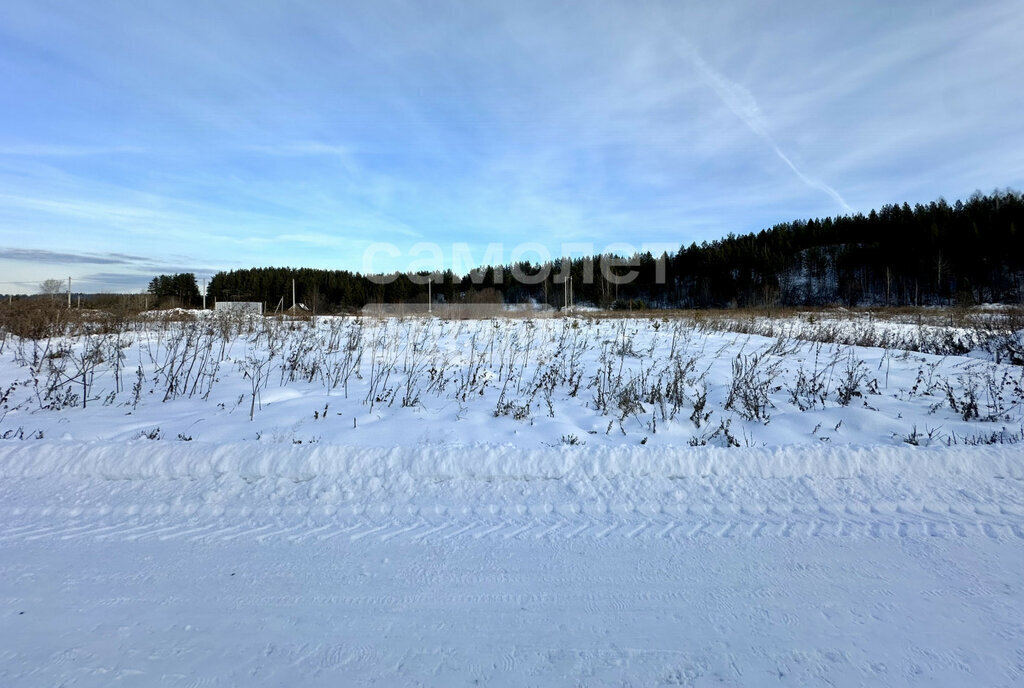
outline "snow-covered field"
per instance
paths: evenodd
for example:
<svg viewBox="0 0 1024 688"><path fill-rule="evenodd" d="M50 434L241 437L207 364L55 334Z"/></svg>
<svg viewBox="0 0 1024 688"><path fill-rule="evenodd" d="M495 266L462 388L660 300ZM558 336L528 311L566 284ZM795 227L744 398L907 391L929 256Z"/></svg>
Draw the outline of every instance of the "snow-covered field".
<svg viewBox="0 0 1024 688"><path fill-rule="evenodd" d="M958 327L945 331L884 322L865 332L857 322L777 322L770 337L716 330L722 323L697 328L685 320L572 318L461 320L342 318L290 321L210 316L199 319L124 323L71 337L0 341L0 437L22 439L253 442L264 444L334 443L355 446L427 446L451 441L505 443L527 448L552 445L621 446L848 444L964 445L1020 442L1024 420L1024 369L999 355L979 348L949 355L811 341L817 338L942 343L957 352L978 338ZM1024 331L1005 339L1019 342Z"/></svg>
<svg viewBox="0 0 1024 688"><path fill-rule="evenodd" d="M156 319L45 340L0 339L0 685L1017 685L1024 680L1024 469L1022 369L982 346L951 356L837 344L724 332L675 320L567 318L462 321L322 318L315 322L202 318L178 323Z"/></svg>

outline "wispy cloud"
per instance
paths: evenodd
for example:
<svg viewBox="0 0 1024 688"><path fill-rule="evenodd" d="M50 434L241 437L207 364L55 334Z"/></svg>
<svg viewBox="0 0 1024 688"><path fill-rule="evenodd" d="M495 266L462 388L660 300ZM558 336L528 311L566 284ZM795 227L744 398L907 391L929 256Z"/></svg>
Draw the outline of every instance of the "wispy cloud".
<svg viewBox="0 0 1024 688"><path fill-rule="evenodd" d="M0 260L19 261L46 264L115 264L126 265L135 264L149 259L143 257L117 253L96 254L82 253L68 253L37 249L25 249L0 247Z"/></svg>
<svg viewBox="0 0 1024 688"><path fill-rule="evenodd" d="M20 145L0 145L0 156L33 158L38 157L77 157L124 154L142 155L148 153L147 149L131 146L92 146L70 145L22 144Z"/></svg>

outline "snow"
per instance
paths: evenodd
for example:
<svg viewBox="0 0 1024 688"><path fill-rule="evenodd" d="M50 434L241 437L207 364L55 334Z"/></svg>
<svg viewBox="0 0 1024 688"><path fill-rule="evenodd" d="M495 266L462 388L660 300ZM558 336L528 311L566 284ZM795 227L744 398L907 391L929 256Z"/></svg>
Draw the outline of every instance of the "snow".
<svg viewBox="0 0 1024 688"><path fill-rule="evenodd" d="M680 479L720 475L766 479L826 478L834 480L896 476L912 479L972 477L971 478L1024 480L1024 465L1019 447L995 446L973 448L969 451L888 446L803 448L798 446L766 448L702 448L570 447L525 449L511 445L449 443L443 446L368 448L327 445L254 446L247 444L166 443L142 441L119 443L40 442L1 446L0 479L73 477L104 480L205 479L228 475L300 481L318 478L336 480L373 477L448 480L531 480L586 481L616 477Z"/></svg>
<svg viewBox="0 0 1024 688"><path fill-rule="evenodd" d="M260 318L230 323L201 319L56 339L44 351L9 337L0 347L0 509L0 685L741 685L1019 685L1024 679L1024 503L1020 368L996 362L979 348L960 356L772 339L640 319L286 321L264 330ZM87 351L105 354L93 369L83 409L80 381L49 386L56 365L70 379ZM750 418L729 391L755 355L753 405L762 417ZM364 355L347 388L329 368L355 349ZM683 385L679 411L656 398L674 379ZM818 372L828 391L797 390L800 373ZM851 367L861 377L846 406L837 392ZM703 388L710 417L699 426L690 418ZM207 342L188 375L180 364ZM496 416L505 401L529 411ZM978 415L962 410L973 389Z"/></svg>
<svg viewBox="0 0 1024 688"><path fill-rule="evenodd" d="M0 380L13 385L0 418L0 437L125 441L148 437L165 441L337 443L353 446L422 446L449 442L454 431L462 442L509 443L530 448L576 441L589 446L705 444L759 446L836 443L853 445L917 443L935 445L1019 441L1024 434L1024 368L996 361L980 347L959 355L939 355L899 349L814 342L815 335L867 337L861 329L845 330L829 322L776 324L771 337L694 328L683 321L648 319L507 319L452 321L414 319L330 318L302 321L207 316L201 319L150 323L128 331L54 340L46 345L13 341L0 350ZM737 399L732 388L737 360L749 366L748 384ZM695 420L697 399L706 391L706 407ZM976 417L963 417L966 400L977 406ZM892 324L870 336L889 341ZM801 374L816 381L817 389L799 384ZM955 339L955 327L936 340Z"/></svg>

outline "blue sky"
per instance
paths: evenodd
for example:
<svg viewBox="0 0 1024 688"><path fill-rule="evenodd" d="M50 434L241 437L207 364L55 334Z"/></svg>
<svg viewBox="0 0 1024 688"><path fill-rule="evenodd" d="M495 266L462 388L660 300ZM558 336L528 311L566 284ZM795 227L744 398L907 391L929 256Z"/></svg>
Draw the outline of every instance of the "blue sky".
<svg viewBox="0 0 1024 688"><path fill-rule="evenodd" d="M565 244L681 245L768 227L779 221L869 210L889 202L964 198L977 189L1024 188L1024 4L1009 2L810 2L770 3L397 1L345 2L60 2L5 0L0 9L0 292L31 293L42 279L72 277L83 291L138 291L159 273L282 265L361 270L367 248L380 241L395 245L398 255L377 254L374 269L408 268L418 243L437 243L448 268L456 242L481 259L488 243L502 242L506 260L516 245L535 241L557 256Z"/></svg>

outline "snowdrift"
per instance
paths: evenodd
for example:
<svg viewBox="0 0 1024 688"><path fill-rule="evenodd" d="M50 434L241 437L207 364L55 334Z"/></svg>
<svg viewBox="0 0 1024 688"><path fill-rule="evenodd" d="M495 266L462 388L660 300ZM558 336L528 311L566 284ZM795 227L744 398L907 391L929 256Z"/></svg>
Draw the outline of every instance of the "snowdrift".
<svg viewBox="0 0 1024 688"><path fill-rule="evenodd" d="M786 446L769 448L569 447L526 449L509 444L476 444L383 448L324 445L263 446L251 443L218 444L139 441L120 443L41 442L0 446L0 479L66 476L120 480L161 478L192 479L230 475L249 479L272 478L300 481L318 478L355 478L378 477L386 481L406 477L428 480L538 480L625 477L686 478L712 475L765 478L823 477L832 479L891 476L930 478L963 476L1024 480L1024 454L1019 447L930 448L891 446Z"/></svg>

